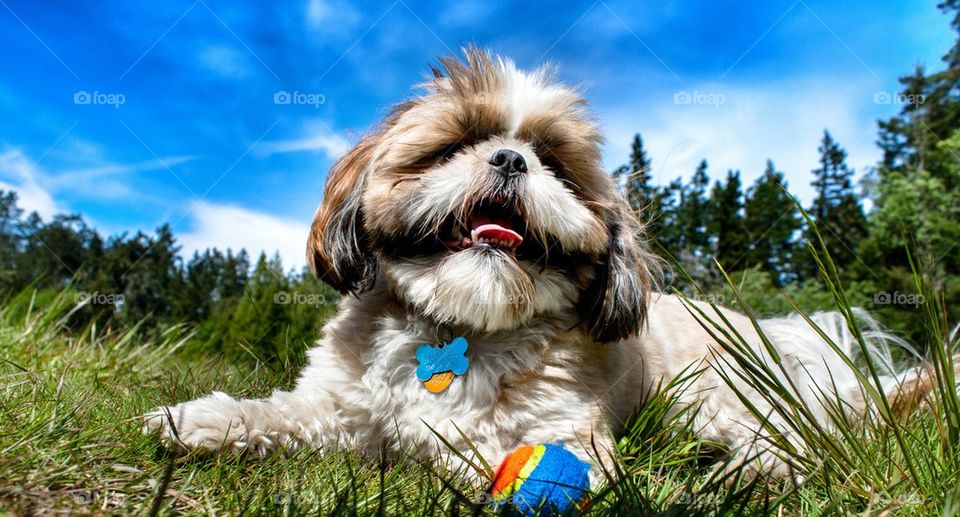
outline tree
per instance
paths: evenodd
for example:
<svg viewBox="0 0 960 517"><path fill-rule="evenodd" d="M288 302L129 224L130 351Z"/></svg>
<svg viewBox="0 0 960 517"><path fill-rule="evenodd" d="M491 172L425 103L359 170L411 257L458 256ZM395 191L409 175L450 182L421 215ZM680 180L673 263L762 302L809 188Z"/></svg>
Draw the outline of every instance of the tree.
<svg viewBox="0 0 960 517"><path fill-rule="evenodd" d="M651 185L651 162L644 148L641 136L637 133L632 141L630 159L629 163L620 167L614 171L614 176L621 185L628 203L635 212L640 213L652 208L652 204L657 198L657 188ZM656 211L652 216L656 216L660 211Z"/></svg>
<svg viewBox="0 0 960 517"><path fill-rule="evenodd" d="M677 210L678 212L677 223L682 232L684 248L694 257L702 258L709 255L710 241L707 226L709 217L708 208L707 189L710 180L707 172L708 164L706 160L702 160L695 171L688 186L684 187Z"/></svg>
<svg viewBox="0 0 960 517"><path fill-rule="evenodd" d="M284 355L286 348L283 338L289 321L286 309L291 301L285 301L281 293L289 293L290 289L278 257L270 259L262 253L252 271L243 294L229 319L225 336L220 344L225 355L233 360L244 359L270 360L278 358Z"/></svg>
<svg viewBox="0 0 960 517"><path fill-rule="evenodd" d="M893 259L886 266L908 270L907 258L902 255L902 250L909 245L927 272L931 274L935 284L944 285L948 274L956 275L960 268L960 253L954 252L956 243L960 241L960 176L960 130L956 130L952 136L939 145L945 156L953 157L942 162L940 174L935 174L927 169L914 170L907 174L897 174L888 176L877 186L876 209L871 217L873 241L889 252L884 257Z"/></svg>
<svg viewBox="0 0 960 517"><path fill-rule="evenodd" d="M912 75L900 78L903 89L898 99L901 105L900 114L879 123L880 134L878 143L885 153L880 169L881 180L889 174L901 174L919 170L928 170L935 177L945 180L949 173L943 166L949 159L939 142L947 140L960 125L960 36L941 60L947 65L944 70L928 74L923 67L917 67ZM960 0L944 0L937 6L947 14L952 14L951 27L960 34ZM956 185L947 185L950 189Z"/></svg>
<svg viewBox="0 0 960 517"><path fill-rule="evenodd" d="M743 195L741 189L740 171L729 170L725 183L717 181L712 190L710 198L710 215L707 226L714 239L714 255L717 261L728 271L743 269L745 265L743 259L748 249L747 233L743 217Z"/></svg>
<svg viewBox="0 0 960 517"><path fill-rule="evenodd" d="M17 205L18 197L16 193L11 191L7 192L0 190L0 289L7 290L16 289L15 282L17 275L17 258L20 252L21 240L21 219L23 211Z"/></svg>
<svg viewBox="0 0 960 517"><path fill-rule="evenodd" d="M775 284L781 287L796 277L791 272L793 259L797 247L795 235L801 226L800 218L787 191L787 186L782 172L777 171L772 161L768 159L765 171L749 189L744 203L745 225L749 233L751 245L747 261L749 265L758 265L761 270L769 272Z"/></svg>
<svg viewBox="0 0 960 517"><path fill-rule="evenodd" d="M678 219L679 213L679 204L682 200L683 192L682 178L677 178L666 186L658 190L656 196L659 214L648 235L657 242L662 249L671 256L678 257L684 249L683 234L683 229Z"/></svg>
<svg viewBox="0 0 960 517"><path fill-rule="evenodd" d="M816 191L816 196L809 211L832 259L840 270L844 270L857 260L857 250L867 233L866 219L859 198L852 185L853 170L848 167L845 162L847 154L832 137L829 132L825 131L819 149L820 155L819 162L820 166L812 171L815 177L812 183ZM814 261L804 258L797 261L800 268L809 277L818 276L817 267ZM812 228L808 228L805 237L809 242L817 243L816 236L812 233Z"/></svg>

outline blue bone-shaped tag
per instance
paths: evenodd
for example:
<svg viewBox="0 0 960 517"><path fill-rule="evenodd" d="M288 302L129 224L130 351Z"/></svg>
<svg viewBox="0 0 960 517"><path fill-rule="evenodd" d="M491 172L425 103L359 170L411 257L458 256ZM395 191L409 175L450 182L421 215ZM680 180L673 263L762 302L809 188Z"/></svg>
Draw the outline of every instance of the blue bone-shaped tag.
<svg viewBox="0 0 960 517"><path fill-rule="evenodd" d="M420 345L415 352L419 365L416 371L417 378L422 382L429 380L434 374L446 371L451 371L456 375L461 375L467 371L469 364L465 353L467 349L468 343L465 337L456 337L448 344L433 345L429 344Z"/></svg>

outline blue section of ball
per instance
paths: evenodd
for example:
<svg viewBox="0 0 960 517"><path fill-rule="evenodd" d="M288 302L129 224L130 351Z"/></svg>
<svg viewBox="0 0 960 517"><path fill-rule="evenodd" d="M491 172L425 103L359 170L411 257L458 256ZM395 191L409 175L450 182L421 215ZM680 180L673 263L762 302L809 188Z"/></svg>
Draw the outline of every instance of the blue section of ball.
<svg viewBox="0 0 960 517"><path fill-rule="evenodd" d="M591 467L561 445L545 444L546 450L537 466L510 499L515 509L523 515L535 515L539 509L539 515L562 515L575 512L589 489L589 471Z"/></svg>

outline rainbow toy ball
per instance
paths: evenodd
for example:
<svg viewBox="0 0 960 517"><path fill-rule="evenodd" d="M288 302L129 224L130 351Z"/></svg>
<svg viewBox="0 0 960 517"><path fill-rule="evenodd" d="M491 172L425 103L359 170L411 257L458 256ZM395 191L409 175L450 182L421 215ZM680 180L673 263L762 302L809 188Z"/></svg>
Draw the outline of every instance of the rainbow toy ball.
<svg viewBox="0 0 960 517"><path fill-rule="evenodd" d="M580 459L561 445L551 444L543 444L531 446L522 446L507 456L496 472L490 493L493 503L499 507L510 504L519 513L525 515L548 515L567 514L577 510L588 490L590 465Z"/></svg>

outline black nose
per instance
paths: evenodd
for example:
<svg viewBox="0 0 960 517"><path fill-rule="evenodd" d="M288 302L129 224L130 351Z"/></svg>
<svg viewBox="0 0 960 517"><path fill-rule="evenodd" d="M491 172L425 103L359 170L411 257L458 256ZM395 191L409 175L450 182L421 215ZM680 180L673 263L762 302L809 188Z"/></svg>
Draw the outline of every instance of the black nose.
<svg viewBox="0 0 960 517"><path fill-rule="evenodd" d="M489 162L497 171L509 177L513 177L523 173L527 172L527 165L522 155L515 151L508 149L500 149L494 153Z"/></svg>

